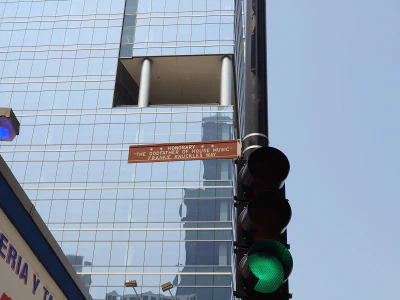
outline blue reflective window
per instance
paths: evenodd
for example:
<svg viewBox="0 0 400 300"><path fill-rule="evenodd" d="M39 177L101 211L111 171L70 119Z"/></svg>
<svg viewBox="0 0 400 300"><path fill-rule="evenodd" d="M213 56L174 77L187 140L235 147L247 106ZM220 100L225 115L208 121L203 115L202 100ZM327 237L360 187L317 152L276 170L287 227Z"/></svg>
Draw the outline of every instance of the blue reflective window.
<svg viewBox="0 0 400 300"><path fill-rule="evenodd" d="M115 209L116 201L114 200L102 200L100 203L99 211L98 222L113 222L114 220Z"/></svg>
<svg viewBox="0 0 400 300"><path fill-rule="evenodd" d="M63 45L64 43L65 36L66 32L66 29L53 29L51 41L52 46L53 45Z"/></svg>
<svg viewBox="0 0 400 300"><path fill-rule="evenodd" d="M146 242L146 248L144 264L146 266L159 266L161 265L162 251L162 242Z"/></svg>
<svg viewBox="0 0 400 300"><path fill-rule="evenodd" d="M73 0L75 1L71 1L70 13L71 15L82 14L84 5L84 0Z"/></svg>
<svg viewBox="0 0 400 300"><path fill-rule="evenodd" d="M183 12L186 11L191 11L193 10L192 1L180 1L179 6L179 11Z"/></svg>
<svg viewBox="0 0 400 300"><path fill-rule="evenodd" d="M89 163L88 176L87 180L93 182L101 182L103 177L104 163L104 161L90 161Z"/></svg>
<svg viewBox="0 0 400 300"><path fill-rule="evenodd" d="M93 260L94 243L95 242L79 242L78 244L77 251L77 255L79 256L83 256L83 258L85 261L92 262Z"/></svg>
<svg viewBox="0 0 400 300"><path fill-rule="evenodd" d="M112 246L111 253L110 265L123 266L126 264L129 244L126 242L113 242ZM117 284L120 285L120 282Z"/></svg>
<svg viewBox="0 0 400 300"><path fill-rule="evenodd" d="M177 41L190 41L191 35L191 25L178 25Z"/></svg>
<svg viewBox="0 0 400 300"><path fill-rule="evenodd" d="M16 2L14 3L6 3L6 5L3 14L3 18L8 17L15 17L16 13L17 15L18 3Z"/></svg>
<svg viewBox="0 0 400 300"><path fill-rule="evenodd" d="M55 179L58 182L70 182L72 173L73 166L73 162L72 161L68 161L66 162L59 162L57 168L57 175Z"/></svg>
<svg viewBox="0 0 400 300"><path fill-rule="evenodd" d="M193 1L193 11L206 11L207 9L207 1L205 0L195 0L197 1Z"/></svg>
<svg viewBox="0 0 400 300"><path fill-rule="evenodd" d="M149 201L148 212L148 221L151 222L157 221L162 222L164 221L165 204L166 206L165 200L151 200Z"/></svg>
<svg viewBox="0 0 400 300"><path fill-rule="evenodd" d="M234 37L234 35L233 28L231 24L221 24L220 27L220 40L229 40L233 41Z"/></svg>
<svg viewBox="0 0 400 300"><path fill-rule="evenodd" d="M108 14L110 13L110 9L111 1L109 0L99 0L98 2L97 9L96 13L99 14Z"/></svg>
<svg viewBox="0 0 400 300"><path fill-rule="evenodd" d="M95 0L91 1L85 1L84 9L83 10L83 14L96 14L98 2L98 0Z"/></svg>
<svg viewBox="0 0 400 300"><path fill-rule="evenodd" d="M63 222L65 219L65 214L67 205L67 201L65 200L53 200L52 203L49 219L49 222Z"/></svg>
<svg viewBox="0 0 400 300"><path fill-rule="evenodd" d="M109 131L110 124L99 124L95 126L94 127L92 144L106 144L107 142Z"/></svg>
<svg viewBox="0 0 400 300"><path fill-rule="evenodd" d="M109 27L107 33L107 38L106 42L109 43L120 43L121 35L121 27Z"/></svg>
<svg viewBox="0 0 400 300"><path fill-rule="evenodd" d="M163 36L162 38L163 42L169 42L176 41L177 37L177 33L178 27L177 25L173 25L169 26L165 26L163 30Z"/></svg>
<svg viewBox="0 0 400 300"><path fill-rule="evenodd" d="M145 256L145 242L131 242L129 243L127 264L130 266L143 266L143 264Z"/></svg>
<svg viewBox="0 0 400 300"><path fill-rule="evenodd" d="M18 66L18 61L16 60L9 60L11 61L6 61L4 66L3 75L1 76L6 77L15 77L17 72Z"/></svg>
<svg viewBox="0 0 400 300"><path fill-rule="evenodd" d="M117 220L119 222L128 222L132 221L130 219L132 208L132 201L130 200L119 200L116 202L115 215L115 220Z"/></svg>
<svg viewBox="0 0 400 300"><path fill-rule="evenodd" d="M57 162L44 162L41 171L41 176L40 181L43 182L54 182L55 176L56 178L57 166Z"/></svg>
<svg viewBox="0 0 400 300"><path fill-rule="evenodd" d="M131 182L132 181L135 179L135 172L134 165L132 164L122 164L119 170L119 181Z"/></svg>
<svg viewBox="0 0 400 300"><path fill-rule="evenodd" d="M30 2L21 2L20 4L19 2L18 9L16 15L16 17L25 17L29 16L30 11L31 9L32 3Z"/></svg>
<svg viewBox="0 0 400 300"><path fill-rule="evenodd" d="M82 215L82 219L86 221L87 222L97 222L99 206L99 201L97 200L87 200L84 202L84 206Z"/></svg>
<svg viewBox="0 0 400 300"><path fill-rule="evenodd" d="M37 201L35 207L38 212L43 220L44 222L48 222L50 211L51 205L51 201L46 201L40 200L42 201Z"/></svg>
<svg viewBox="0 0 400 300"><path fill-rule="evenodd" d="M142 200L135 200L133 201L132 216L132 222L147 222L148 210L148 201ZM136 194L140 194L135 191L134 195L136 198Z"/></svg>
<svg viewBox="0 0 400 300"><path fill-rule="evenodd" d="M82 213L83 207L83 200L69 200L68 203L66 212L65 217L65 222L80 222L81 220Z"/></svg>

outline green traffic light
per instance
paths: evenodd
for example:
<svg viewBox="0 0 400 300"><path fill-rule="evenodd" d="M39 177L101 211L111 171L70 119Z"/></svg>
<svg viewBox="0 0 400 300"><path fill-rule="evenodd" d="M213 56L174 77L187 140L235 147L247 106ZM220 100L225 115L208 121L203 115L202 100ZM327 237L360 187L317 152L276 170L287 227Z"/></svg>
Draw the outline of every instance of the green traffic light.
<svg viewBox="0 0 400 300"><path fill-rule="evenodd" d="M254 288L255 291L262 293L271 293L277 290L285 279L285 274L284 269L280 261L275 257L266 253L262 252L258 252L253 254L248 257L248 261L249 267L252 272L258 279L258 281Z"/></svg>
<svg viewBox="0 0 400 300"><path fill-rule="evenodd" d="M272 293L278 290L281 285L287 279L291 272L293 267L293 262L292 257L288 249L282 244L275 240L270 239L266 240L262 240L255 243L249 250L247 256L247 264L251 272L257 280L253 287L254 291L264 294Z"/></svg>

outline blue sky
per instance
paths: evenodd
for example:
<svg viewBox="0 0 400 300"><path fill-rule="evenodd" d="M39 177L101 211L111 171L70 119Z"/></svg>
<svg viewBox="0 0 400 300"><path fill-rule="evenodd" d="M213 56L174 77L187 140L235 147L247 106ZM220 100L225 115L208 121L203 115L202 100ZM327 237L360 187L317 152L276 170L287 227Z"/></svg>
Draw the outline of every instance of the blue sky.
<svg viewBox="0 0 400 300"><path fill-rule="evenodd" d="M290 278L290 289L296 300L322 299L326 300L349 299L375 300L380 299L397 299L399 291L398 277L400 245L400 217L400 170L400 115L400 0L352 0L348 1L306 0L269 0L267 5L268 15L268 71L270 135L271 145L280 149L286 153L291 163L291 173L287 180L287 195L293 208L293 217L288 229L288 236L294 258L294 270Z"/></svg>

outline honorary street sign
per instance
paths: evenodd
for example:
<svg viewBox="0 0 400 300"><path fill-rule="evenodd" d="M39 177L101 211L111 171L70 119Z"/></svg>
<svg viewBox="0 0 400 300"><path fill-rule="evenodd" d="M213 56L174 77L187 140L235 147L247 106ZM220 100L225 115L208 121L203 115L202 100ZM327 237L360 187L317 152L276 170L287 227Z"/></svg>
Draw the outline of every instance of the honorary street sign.
<svg viewBox="0 0 400 300"><path fill-rule="evenodd" d="M226 140L224 141L213 141L185 143L176 143L156 144L144 145L130 146L128 158L128 163L158 162L192 160L202 160L217 159L238 158L240 155L240 145L238 140Z"/></svg>

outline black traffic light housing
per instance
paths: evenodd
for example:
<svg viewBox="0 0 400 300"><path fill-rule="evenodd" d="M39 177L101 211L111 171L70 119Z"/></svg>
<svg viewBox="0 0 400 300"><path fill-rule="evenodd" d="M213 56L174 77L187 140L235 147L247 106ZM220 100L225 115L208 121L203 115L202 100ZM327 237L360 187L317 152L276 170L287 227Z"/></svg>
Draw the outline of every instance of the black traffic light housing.
<svg viewBox="0 0 400 300"><path fill-rule="evenodd" d="M290 167L289 161L283 153L276 148L268 147L260 147L252 152L247 160L236 160L237 170L237 178L235 204L236 209L235 230L235 248L236 284L235 297L243 299L259 299L286 300L292 297L288 292L287 279L292 271L293 263L288 247L286 237L286 228L290 221L292 213L289 203L285 197L284 182L289 173Z"/></svg>

